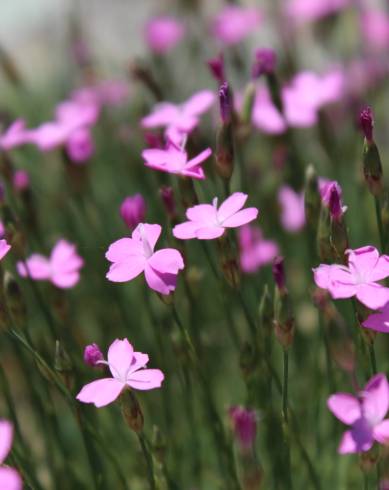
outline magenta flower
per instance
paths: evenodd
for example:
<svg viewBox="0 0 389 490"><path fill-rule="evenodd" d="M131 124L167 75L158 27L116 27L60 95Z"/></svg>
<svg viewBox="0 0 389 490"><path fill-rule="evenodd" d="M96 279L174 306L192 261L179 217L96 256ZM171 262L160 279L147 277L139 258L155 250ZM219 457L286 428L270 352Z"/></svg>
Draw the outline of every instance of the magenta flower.
<svg viewBox="0 0 389 490"><path fill-rule="evenodd" d="M11 124L3 134L0 134L0 149L7 151L30 142L30 136L29 132L26 127L25 121L22 119L17 119Z"/></svg>
<svg viewBox="0 0 389 490"><path fill-rule="evenodd" d="M214 19L211 26L211 30L214 37L226 45L233 45L238 43L245 38L252 32L256 30L262 20L262 13L256 8L246 8L234 5L230 5L225 7Z"/></svg>
<svg viewBox="0 0 389 490"><path fill-rule="evenodd" d="M327 404L330 411L341 421L352 428L344 433L337 451L341 454L355 453L367 451L370 449L375 441L381 444L385 444L389 443L389 419L383 420L389 409L389 385L386 376L380 373L371 378L362 391L356 396L346 393L337 393L329 397Z"/></svg>
<svg viewBox="0 0 389 490"><path fill-rule="evenodd" d="M2 260L9 251L11 249L11 245L9 245L5 239L0 239L0 260ZM4 236L4 232L0 234L0 236ZM1 222L1 226L3 227L3 225Z"/></svg>
<svg viewBox="0 0 389 490"><path fill-rule="evenodd" d="M111 282L126 282L132 280L143 272L147 283L150 288L164 295L168 295L175 290L178 272L184 268L184 261L179 251L172 248L166 248L154 252L155 245L161 233L161 226L157 224L146 224L140 223L133 232L131 238L122 238L111 244L105 256L112 264L106 276Z"/></svg>
<svg viewBox="0 0 389 490"><path fill-rule="evenodd" d="M82 258L77 254L75 245L61 238L56 244L53 249L49 258L39 254L33 254L24 262L17 262L17 269L20 276L25 277L29 277L34 280L47 280L59 288L66 289L74 287L78 282L80 278L80 270L84 263Z"/></svg>
<svg viewBox="0 0 389 490"><path fill-rule="evenodd" d="M194 238L201 239L214 239L218 238L224 234L226 228L232 228L239 227L256 219L258 215L258 209L253 207L242 209L248 197L246 193L236 192L230 196L218 207L218 198L214 198L212 204L201 204L187 209L186 216L189 221L176 225L173 229L173 235L179 239L190 239Z"/></svg>
<svg viewBox="0 0 389 490"><path fill-rule="evenodd" d="M23 484L20 476L16 470L7 466L3 466L4 461L11 449L13 437L13 428L11 423L5 420L0 420L0 484L0 488L4 490L22 490Z"/></svg>
<svg viewBox="0 0 389 490"><path fill-rule="evenodd" d="M66 152L69 158L72 162L81 164L87 161L91 158L95 151L95 147L91 132L88 127L82 127L71 133L67 140L66 145Z"/></svg>
<svg viewBox="0 0 389 490"><path fill-rule="evenodd" d="M164 127L166 136L168 140L172 140L180 145L184 137L191 133L195 127L199 124L199 116L208 110L215 100L215 94L207 89L196 93L185 102L179 105L168 102L163 102L156 105L152 113L142 119L140 124L144 128L151 128Z"/></svg>
<svg viewBox="0 0 389 490"><path fill-rule="evenodd" d="M144 221L146 213L146 204L144 199L141 194L138 193L132 196L127 196L123 201L120 207L120 215L123 220L130 230L134 229L139 223Z"/></svg>
<svg viewBox="0 0 389 490"><path fill-rule="evenodd" d="M273 259L277 256L279 252L278 245L272 241L264 239L260 228L250 225L245 225L240 228L238 237L239 241L240 255L240 263L242 271L249 273L257 272L262 266L267 264L272 263Z"/></svg>
<svg viewBox="0 0 389 490"><path fill-rule="evenodd" d="M316 1L308 0L289 0L286 6L286 12L296 23L300 23L308 21L315 21L335 13L345 8L350 4L350 0L314 0Z"/></svg>
<svg viewBox="0 0 389 490"><path fill-rule="evenodd" d="M142 152L142 156L145 160L145 165L151 168L161 171L201 180L205 179L205 175L201 165L212 153L212 149L208 148L204 150L194 158L188 160L188 155L184 149L173 142L169 142L166 149L147 149Z"/></svg>
<svg viewBox="0 0 389 490"><path fill-rule="evenodd" d="M362 326L369 329L374 330L378 332L387 333L389 332L389 302L383 306L379 308L379 312L369 315L367 319L362 323Z"/></svg>
<svg viewBox="0 0 389 490"><path fill-rule="evenodd" d="M304 197L303 193L297 193L290 187L286 185L283 185L278 192L278 201L281 208L281 223L284 229L290 232L299 232L305 225L305 220Z"/></svg>
<svg viewBox="0 0 389 490"><path fill-rule="evenodd" d="M98 367L100 362L100 361L104 360L104 357L99 347L96 343L92 343L92 344L86 346L84 350L84 363L92 367Z"/></svg>
<svg viewBox="0 0 389 490"><path fill-rule="evenodd" d="M149 356L143 353L134 351L132 346L127 339L116 339L109 348L108 353L108 361L101 360L96 363L100 364L104 364L109 367L112 377L100 379L92 382L84 386L78 394L76 398L83 403L92 403L97 407L102 407L114 402L125 389L148 390L159 388L164 380L164 374L158 369L144 369L149 361Z"/></svg>
<svg viewBox="0 0 389 490"><path fill-rule="evenodd" d="M389 45L389 19L384 10L369 9L362 13L361 20L362 33L370 47L377 51L386 49Z"/></svg>
<svg viewBox="0 0 389 490"><path fill-rule="evenodd" d="M182 39L185 33L185 29L183 23L172 17L166 16L161 16L148 21L145 26L144 34L146 43L152 52L159 54L165 54L173 49Z"/></svg>
<svg viewBox="0 0 389 490"><path fill-rule="evenodd" d="M230 418L233 425L233 429L237 440L239 444L243 450L247 450L252 448L254 444L256 436L257 424L257 415L255 411L246 409L242 407L230 407L229 412Z"/></svg>
<svg viewBox="0 0 389 490"><path fill-rule="evenodd" d="M341 299L355 297L363 304L367 307L374 310L382 308L389 300L389 289L376 282L384 279L389 276L389 256L385 255L379 256L377 249L372 246L366 246L353 250L348 250L348 266L333 264L334 265L321 264L318 268L313 269L315 282L318 287L328 290L333 299Z"/></svg>

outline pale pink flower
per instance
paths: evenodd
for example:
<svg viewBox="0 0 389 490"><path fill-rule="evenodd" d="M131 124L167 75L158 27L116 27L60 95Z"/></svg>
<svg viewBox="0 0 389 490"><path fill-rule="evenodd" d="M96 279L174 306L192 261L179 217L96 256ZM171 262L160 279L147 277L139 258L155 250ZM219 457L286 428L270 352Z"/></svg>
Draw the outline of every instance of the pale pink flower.
<svg viewBox="0 0 389 490"><path fill-rule="evenodd" d="M385 333L389 333L389 302L384 305L384 306L379 308L379 312L371 314L362 324L363 327L371 329L380 332Z"/></svg>
<svg viewBox="0 0 389 490"><path fill-rule="evenodd" d="M194 238L201 239L215 239L221 237L224 233L226 228L232 228L239 227L256 219L258 215L258 209L253 207L242 209L249 195L237 191L230 196L218 207L218 200L215 196L211 204L202 204L186 209L186 216L189 221L176 225L173 229L173 235L179 239L190 239Z"/></svg>
<svg viewBox="0 0 389 490"><path fill-rule="evenodd" d="M191 133L199 123L199 119L200 115L207 111L215 101L215 95L212 91L204 90L196 93L185 102L179 105L168 102L158 103L150 114L141 120L141 126L144 128L153 128L164 127L166 137L180 145L187 134Z"/></svg>
<svg viewBox="0 0 389 490"><path fill-rule="evenodd" d="M246 409L242 407L237 406L229 408L229 415L232 423L235 436L240 446L244 450L248 450L252 448L255 442L257 426L257 415L255 411Z"/></svg>
<svg viewBox="0 0 389 490"><path fill-rule="evenodd" d="M59 288L65 289L74 287L78 282L80 278L80 270L84 264L83 259L77 254L75 245L61 238L56 244L53 249L49 258L39 254L33 254L24 262L18 262L17 267L18 273L23 277L29 277L34 280L47 280Z"/></svg>
<svg viewBox="0 0 389 490"><path fill-rule="evenodd" d="M389 276L389 256L385 255L379 256L378 250L372 246L365 246L354 250L350 250L346 251L348 258L348 266L333 264L334 265L321 264L318 268L313 269L315 282L318 287L328 290L333 299L341 299L355 297L363 304L367 307L374 310L382 308L389 300L389 289L376 282L384 279Z"/></svg>
<svg viewBox="0 0 389 490"><path fill-rule="evenodd" d="M264 239L263 234L260 228L252 225L245 225L240 228L238 236L240 252L240 263L242 271L249 273L257 272L262 266L267 264L272 263L273 259L278 255L279 251L278 245L273 241Z"/></svg>
<svg viewBox="0 0 389 490"><path fill-rule="evenodd" d="M168 295L175 290L178 272L184 268L184 261L179 251L172 248L166 248L154 252L154 247L161 233L161 226L157 224L152 224L140 223L133 232L131 238L123 238L118 240L111 244L105 256L112 264L106 276L110 281L117 282L126 282L132 280L143 272L147 283L150 288L164 295Z"/></svg>
<svg viewBox="0 0 389 490"><path fill-rule="evenodd" d="M11 245L8 244L6 240L7 239L0 239L0 260L2 260L9 251L11 249ZM3 233L0 235L3 236L4 234L4 230ZM3 227L2 223L1 224Z"/></svg>
<svg viewBox="0 0 389 490"><path fill-rule="evenodd" d="M104 364L109 367L112 377L97 380L85 385L76 397L80 401L86 403L92 403L97 407L102 407L114 402L125 389L145 390L149 390L161 387L165 375L158 369L146 369L145 367L149 361L149 356L143 353L134 351L132 346L127 339L116 339L109 348L108 353L108 361L100 360L96 364Z"/></svg>
<svg viewBox="0 0 389 490"><path fill-rule="evenodd" d="M170 16L161 16L150 20L146 23L144 33L145 41L152 52L159 54L165 54L173 49L182 39L185 33L185 28L183 23Z"/></svg>
<svg viewBox="0 0 389 490"><path fill-rule="evenodd" d="M28 130L27 130L25 121L22 119L17 119L8 127L4 133L0 134L0 149L7 151L17 147L25 144L30 143L31 138Z"/></svg>
<svg viewBox="0 0 389 490"><path fill-rule="evenodd" d="M292 188L286 185L283 185L278 192L278 201L281 208L281 223L284 229L290 232L299 232L305 225L304 194L295 192Z"/></svg>
<svg viewBox="0 0 389 490"><path fill-rule="evenodd" d="M309 21L315 21L327 16L331 15L345 8L350 4L350 0L288 0L285 9L286 13L297 23L301 23Z"/></svg>
<svg viewBox="0 0 389 490"><path fill-rule="evenodd" d="M212 150L208 148L204 150L194 158L188 160L188 155L184 148L170 141L165 149L156 149L158 148L147 149L142 152L142 156L145 161L145 165L156 170L176 174L201 180L205 179L205 175L201 165L212 154Z"/></svg>
<svg viewBox="0 0 389 490"><path fill-rule="evenodd" d="M229 5L224 8L213 20L211 27L212 35L219 41L226 45L233 45L238 43L249 35L249 34L257 29L263 18L261 11L256 8L241 7L236 5Z"/></svg>
<svg viewBox="0 0 389 490"><path fill-rule="evenodd" d="M66 145L66 152L69 158L72 162L80 164L86 162L91 158L95 151L95 147L91 132L89 127L81 127L70 134L67 140Z"/></svg>
<svg viewBox="0 0 389 490"><path fill-rule="evenodd" d="M75 102L83 104L90 104L98 107L109 106L117 106L126 102L130 93L128 82L121 80L102 80L93 85L86 86L79 88L72 92L71 99Z"/></svg>
<svg viewBox="0 0 389 490"><path fill-rule="evenodd" d="M2 466L5 460L11 449L13 437L13 428L11 423L5 420L0 420L0 488L3 490L22 490L23 485L22 480L20 476L16 470L12 468L7 466Z"/></svg>
<svg viewBox="0 0 389 490"><path fill-rule="evenodd" d="M370 47L377 51L387 49L389 45L389 16L382 10L377 10L369 9L363 12L361 17L362 31L363 35Z"/></svg>
<svg viewBox="0 0 389 490"><path fill-rule="evenodd" d="M120 215L124 222L125 222L129 229L133 229L140 223L144 221L146 213L146 204L144 199L141 194L138 193L132 196L127 196L123 201L120 207Z"/></svg>
<svg viewBox="0 0 389 490"><path fill-rule="evenodd" d="M375 441L381 444L389 444L389 419L383 420L389 409L389 385L386 376L380 373L371 378L362 391L355 396L348 393L337 393L329 397L327 404L330 411L341 421L352 428L344 433L337 451L341 454L355 453L367 451L372 447Z"/></svg>

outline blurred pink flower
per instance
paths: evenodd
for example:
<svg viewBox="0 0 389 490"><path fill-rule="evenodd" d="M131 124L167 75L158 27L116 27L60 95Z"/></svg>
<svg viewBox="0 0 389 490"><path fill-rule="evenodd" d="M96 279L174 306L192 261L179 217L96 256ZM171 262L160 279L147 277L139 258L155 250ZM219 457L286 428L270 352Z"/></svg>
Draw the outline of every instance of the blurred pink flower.
<svg viewBox="0 0 389 490"><path fill-rule="evenodd" d="M173 142L169 142L166 149L147 149L142 152L142 156L145 160L145 165L151 168L165 172L176 174L201 180L205 179L205 175L201 166L204 161L212 154L212 150L208 147L195 157L189 160L187 153L184 149Z"/></svg>
<svg viewBox="0 0 389 490"><path fill-rule="evenodd" d="M201 239L213 239L218 238L224 234L226 228L232 228L239 227L256 219L258 215L258 209L253 207L244 209L241 209L244 205L248 197L246 193L236 192L231 195L222 203L218 210L218 198L214 198L212 204L202 204L186 209L186 216L189 221L176 225L173 229L173 235L179 239L190 239L194 238Z"/></svg>
<svg viewBox="0 0 389 490"><path fill-rule="evenodd" d="M287 0L285 8L286 14L292 18L297 23L301 23L309 21L315 21L344 9L350 4L350 0Z"/></svg>
<svg viewBox="0 0 389 490"><path fill-rule="evenodd" d="M355 453L367 451L370 449L375 441L384 444L389 444L389 419L383 420L389 409L389 385L386 376L380 373L371 378L362 391L355 396L348 393L337 393L329 397L327 404L330 411L342 422L352 428L344 433L337 451L341 454Z"/></svg>
<svg viewBox="0 0 389 490"><path fill-rule="evenodd" d="M129 96L130 92L128 82L121 80L102 80L95 84L79 88L72 92L71 96L71 100L78 103L95 105L99 107L108 106L116 106L124 103Z"/></svg>
<svg viewBox="0 0 389 490"><path fill-rule="evenodd" d="M11 449L13 437L13 428L10 422L4 420L0 420L0 488L3 490L22 490L23 485L22 480L20 476L16 470L7 466L3 466L4 461Z"/></svg>
<svg viewBox="0 0 389 490"><path fill-rule="evenodd" d="M240 253L240 262L242 270L247 273L253 273L259 270L264 265L272 263L273 259L278 255L279 251L278 246L274 241L266 240L263 237L262 231L259 227L251 225L245 225L240 228L238 234Z"/></svg>
<svg viewBox="0 0 389 490"><path fill-rule="evenodd" d="M69 158L72 162L80 164L84 163L90 159L94 153L95 147L91 132L89 127L81 127L70 134L67 140L66 145L66 152Z"/></svg>
<svg viewBox="0 0 389 490"><path fill-rule="evenodd" d="M101 360L96 362L99 364L104 364L108 366L112 374L112 378L105 378L94 381L84 386L75 398L84 403L93 403L97 408L102 407L114 402L125 389L145 390L149 390L161 387L165 375L158 369L145 369L150 357L143 353L134 351L132 346L127 339L116 339L109 348L108 353L108 361Z"/></svg>
<svg viewBox="0 0 389 490"><path fill-rule="evenodd" d="M254 444L256 436L257 424L257 415L255 411L246 409L242 407L231 407L229 410L229 415L232 423L235 436L240 446L243 450L247 450L252 448Z"/></svg>
<svg viewBox="0 0 389 490"><path fill-rule="evenodd" d="M167 139L173 140L176 144L181 144L186 135L190 134L199 123L199 116L208 110L215 100L215 95L212 91L204 90L196 93L185 102L179 105L168 102L158 103L150 114L141 120L141 126L144 128L153 128L164 127Z"/></svg>
<svg viewBox="0 0 389 490"><path fill-rule="evenodd" d="M29 173L25 170L16 170L13 175L12 180L13 185L14 189L20 192L25 190L29 188L30 184L30 182Z"/></svg>
<svg viewBox="0 0 389 490"><path fill-rule="evenodd" d="M231 5L225 7L213 20L211 27L212 35L219 41L226 45L233 45L238 43L245 38L258 27L262 20L262 14L259 9L255 8L242 7L235 5Z"/></svg>
<svg viewBox="0 0 389 490"><path fill-rule="evenodd" d="M150 288L164 295L168 295L175 290L178 272L184 268L184 261L179 251L172 248L166 248L154 252L155 245L161 233L161 226L157 224L148 224L140 223L133 232L131 238L123 238L118 240L111 244L105 256L112 264L106 276L110 281L117 282L126 282L133 279L143 272L147 283Z"/></svg>
<svg viewBox="0 0 389 490"><path fill-rule="evenodd" d="M146 204L143 196L139 193L132 196L127 196L123 201L120 207L120 215L123 220L129 229L133 229L140 223L144 221L146 213Z"/></svg>
<svg viewBox="0 0 389 490"><path fill-rule="evenodd" d="M11 249L11 245L8 244L6 240L7 239L0 239L0 260L2 260L9 251ZM4 232L2 235L3 236Z"/></svg>
<svg viewBox="0 0 389 490"><path fill-rule="evenodd" d="M369 8L361 14L361 20L362 34L370 47L377 51L387 49L389 46L389 16L382 10L374 10Z"/></svg>
<svg viewBox="0 0 389 490"><path fill-rule="evenodd" d="M292 188L286 185L283 185L278 192L278 201L281 208L281 223L284 229L290 232L296 232L301 230L305 225L304 194L295 192Z"/></svg>
<svg viewBox="0 0 389 490"><path fill-rule="evenodd" d="M146 23L144 33L146 43L152 52L159 54L164 54L172 50L182 39L185 33L185 28L183 23L170 16L161 16L150 20Z"/></svg>
<svg viewBox="0 0 389 490"><path fill-rule="evenodd" d="M53 249L49 258L39 254L33 254L24 262L17 262L17 269L20 276L25 277L29 277L34 280L47 280L59 288L65 289L74 287L78 282L80 278L80 270L84 264L83 259L77 254L75 245L61 238L56 244Z"/></svg>
<svg viewBox="0 0 389 490"><path fill-rule="evenodd" d="M320 288L328 290L333 299L339 299L355 297L363 304L367 307L374 310L382 308L389 300L389 289L376 282L384 279L389 276L389 256L385 255L379 256L378 250L372 246L366 246L353 250L349 250L346 252L348 256L348 266L345 266L336 264L332 265L322 264L317 268L313 270L315 283Z"/></svg>
<svg viewBox="0 0 389 490"><path fill-rule="evenodd" d="M4 133L0 134L0 149L7 151L30 142L30 134L26 126L25 120L21 119L17 119L8 127Z"/></svg>

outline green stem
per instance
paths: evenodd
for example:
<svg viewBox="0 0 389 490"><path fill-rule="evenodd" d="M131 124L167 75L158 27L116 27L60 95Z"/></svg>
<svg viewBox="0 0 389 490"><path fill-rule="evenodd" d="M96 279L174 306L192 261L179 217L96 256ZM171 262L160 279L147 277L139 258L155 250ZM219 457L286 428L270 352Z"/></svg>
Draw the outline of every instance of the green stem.
<svg viewBox="0 0 389 490"><path fill-rule="evenodd" d="M374 344L371 344L369 347L369 354L371 366L372 372L373 375L377 373L377 368L375 352L374 348Z"/></svg>
<svg viewBox="0 0 389 490"><path fill-rule="evenodd" d="M289 358L288 351L284 349L283 356L283 379L282 396L282 400L283 416L286 423L288 423L288 382L289 362Z"/></svg>
<svg viewBox="0 0 389 490"><path fill-rule="evenodd" d="M153 464L152 457L147 447L145 440L144 434L142 433L138 433L138 438L141 448L145 460L147 471L147 476L149 483L150 490L156 490L156 486L155 482Z"/></svg>
<svg viewBox="0 0 389 490"><path fill-rule="evenodd" d="M381 248L381 253L385 253L385 246L384 229L382 221L381 212L381 208L379 199L375 195L374 199L375 203L375 208L377 223L380 238Z"/></svg>

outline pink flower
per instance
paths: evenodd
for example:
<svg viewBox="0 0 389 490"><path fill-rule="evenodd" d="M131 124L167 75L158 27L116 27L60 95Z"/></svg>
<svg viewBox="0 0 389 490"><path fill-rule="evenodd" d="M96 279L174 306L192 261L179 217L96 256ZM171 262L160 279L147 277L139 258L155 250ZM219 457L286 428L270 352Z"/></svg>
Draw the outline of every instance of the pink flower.
<svg viewBox="0 0 389 490"><path fill-rule="evenodd" d="M29 132L26 128L25 120L21 119L17 119L11 124L3 134L0 134L0 149L7 151L30 142L30 136Z"/></svg>
<svg viewBox="0 0 389 490"><path fill-rule="evenodd" d="M318 287L328 290L333 299L337 299L350 298L354 296L363 304L367 307L374 310L382 308L389 300L389 289L376 282L384 279L389 276L389 256L385 255L379 256L377 249L372 246L366 246L353 250L348 250L348 266L339 265L337 264L331 265L321 264L318 268L313 269L315 282Z"/></svg>
<svg viewBox="0 0 389 490"><path fill-rule="evenodd" d="M144 199L141 194L138 193L132 196L127 196L123 201L120 207L120 215L124 222L125 222L129 229L133 229L140 223L144 221L146 213L146 204Z"/></svg>
<svg viewBox="0 0 389 490"><path fill-rule="evenodd" d="M18 273L23 277L29 277L34 280L48 280L58 287L65 289L74 287L78 282L80 278L80 270L84 263L82 258L77 254L75 245L61 238L56 244L53 249L49 258L38 254L33 254L24 262L18 262L17 267Z"/></svg>
<svg viewBox="0 0 389 490"><path fill-rule="evenodd" d="M281 223L284 229L290 232L296 232L301 230L305 225L304 194L295 192L291 187L285 185L280 188L278 195L278 201L281 208Z"/></svg>
<svg viewBox="0 0 389 490"><path fill-rule="evenodd" d="M194 238L201 239L213 239L218 238L224 234L226 228L232 228L239 227L256 219L258 215L258 210L254 207L242 209L248 197L246 193L236 192L231 195L222 203L218 210L218 198L214 198L212 204L201 204L187 209L186 216L189 221L176 225L173 229L173 235L179 239L190 239Z"/></svg>
<svg viewBox="0 0 389 490"><path fill-rule="evenodd" d="M241 269L247 273L253 273L259 270L264 265L271 263L273 260L279 253L278 245L272 241L264 239L261 229L255 226L245 225L240 228L238 238L239 238L240 258Z"/></svg>
<svg viewBox="0 0 389 490"><path fill-rule="evenodd" d="M255 441L257 425L257 416L255 411L246 409L242 407L230 407L229 413L233 426L234 433L242 449L245 450L252 448Z"/></svg>
<svg viewBox="0 0 389 490"><path fill-rule="evenodd" d="M319 178L319 190L321 197L323 205L330 209L330 213L332 218L338 220L347 211L347 206L344 206L342 200L342 190L340 186L337 181L331 181L325 178Z"/></svg>
<svg viewBox="0 0 389 490"><path fill-rule="evenodd" d="M30 182L29 173L25 170L16 170L13 175L12 180L13 185L14 189L20 192L21 192L29 188L30 184Z"/></svg>
<svg viewBox="0 0 389 490"><path fill-rule="evenodd" d="M75 102L82 104L90 104L98 107L109 106L117 106L126 102L129 96L129 87L127 82L120 80L103 80L93 85L82 87L72 92L71 99Z"/></svg>
<svg viewBox="0 0 389 490"><path fill-rule="evenodd" d="M5 239L0 239L0 260L2 260L9 251L11 249L11 245L9 245Z"/></svg>
<svg viewBox="0 0 389 490"><path fill-rule="evenodd" d="M368 451L372 446L375 441L386 445L389 441L389 419L384 419L389 407L389 385L385 374L377 374L369 380L364 389L356 396L346 393L337 393L329 397L327 404L330 411L341 421L352 428L344 433L337 451L341 454L355 453Z"/></svg>
<svg viewBox="0 0 389 490"><path fill-rule="evenodd" d="M76 397L80 401L86 403L92 403L97 407L102 407L114 402L125 389L148 390L159 388L164 380L164 374L158 369L144 369L149 360L149 355L139 352L135 352L132 346L127 339L116 339L109 348L108 353L108 361L100 360L97 364L106 364L111 371L112 377L97 380L85 385Z"/></svg>
<svg viewBox="0 0 389 490"><path fill-rule="evenodd" d="M164 54L172 50L182 39L185 33L185 29L183 23L172 17L166 16L162 16L153 19L147 22L144 33L146 43L152 52L159 54Z"/></svg>
<svg viewBox="0 0 389 490"><path fill-rule="evenodd" d="M350 0L288 0L286 7L286 13L298 23L309 21L315 21L335 13L345 8L350 4Z"/></svg>
<svg viewBox="0 0 389 490"><path fill-rule="evenodd" d="M377 51L385 49L389 46L389 18L383 10L375 10L369 9L362 13L361 21L362 25L362 33L368 44Z"/></svg>
<svg viewBox="0 0 389 490"><path fill-rule="evenodd" d="M206 179L201 164L212 154L212 150L208 148L192 159L188 160L188 155L184 149L173 142L169 142L166 149L147 149L142 152L142 156L145 160L145 165L151 168L165 172L176 174L201 180Z"/></svg>
<svg viewBox="0 0 389 490"><path fill-rule="evenodd" d="M385 333L389 333L389 302L383 306L379 308L379 312L369 315L367 319L362 323L362 326L379 332Z"/></svg>
<svg viewBox="0 0 389 490"><path fill-rule="evenodd" d="M20 476L16 470L7 466L3 466L4 461L11 449L13 437L13 428L10 422L4 420L0 420L0 466L0 488L4 490L22 490L23 484Z"/></svg>
<svg viewBox="0 0 389 490"><path fill-rule="evenodd" d="M156 105L152 113L142 119L141 124L142 128L151 128L164 127L167 138L174 141L180 145L184 137L192 132L195 127L199 124L199 116L208 110L215 100L215 94L207 89L196 93L185 102L179 105L168 102L163 102Z"/></svg>
<svg viewBox="0 0 389 490"><path fill-rule="evenodd" d="M155 245L161 233L161 226L157 224L146 224L140 223L133 232L131 238L122 238L111 244L105 256L112 264L106 276L110 281L117 282L126 282L133 279L143 272L147 283L150 288L164 295L168 295L175 290L178 272L184 268L184 263L181 255L178 250L171 248L166 248L154 252Z"/></svg>
<svg viewBox="0 0 389 490"><path fill-rule="evenodd" d="M66 152L69 158L72 162L81 164L89 160L92 156L94 154L95 148L94 142L89 127L83 127L76 130L70 134L66 144Z"/></svg>
<svg viewBox="0 0 389 490"><path fill-rule="evenodd" d="M229 6L226 6L213 20L211 28L213 36L224 44L227 45L233 45L238 43L245 38L252 32L256 30L262 20L262 15L258 8L248 8L233 5Z"/></svg>

